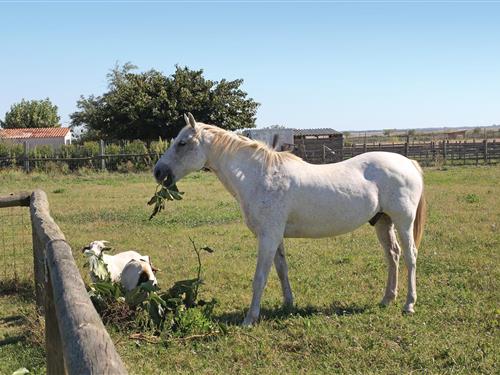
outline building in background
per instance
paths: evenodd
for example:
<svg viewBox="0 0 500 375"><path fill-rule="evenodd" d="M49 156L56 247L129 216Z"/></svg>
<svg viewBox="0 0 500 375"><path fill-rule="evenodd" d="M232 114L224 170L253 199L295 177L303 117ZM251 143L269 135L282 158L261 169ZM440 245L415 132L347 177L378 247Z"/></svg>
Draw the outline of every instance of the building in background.
<svg viewBox="0 0 500 375"><path fill-rule="evenodd" d="M243 134L249 138L261 141L272 147L275 139L277 140L275 148L280 151L290 151L311 163L320 164L342 161L342 152L344 141L343 134L331 128L305 129L266 128L264 129L248 129L243 131Z"/></svg>
<svg viewBox="0 0 500 375"><path fill-rule="evenodd" d="M42 145L49 145L55 148L57 148L63 145L71 144L71 139L72 137L70 128L61 127L57 128L27 128L5 129L0 129L0 141L8 141L14 143L27 143L31 148Z"/></svg>
<svg viewBox="0 0 500 375"><path fill-rule="evenodd" d="M266 144L272 148L276 136L276 143L274 147L280 151L284 150L288 150L292 151L294 143L294 129L280 128L265 128L263 129L248 129L243 131L242 134L247 137L254 140L260 141Z"/></svg>

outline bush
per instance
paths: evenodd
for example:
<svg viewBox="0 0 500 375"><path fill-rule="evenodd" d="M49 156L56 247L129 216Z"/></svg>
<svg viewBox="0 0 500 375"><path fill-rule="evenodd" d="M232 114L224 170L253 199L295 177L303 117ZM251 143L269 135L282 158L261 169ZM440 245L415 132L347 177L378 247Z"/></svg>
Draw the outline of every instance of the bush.
<svg viewBox="0 0 500 375"><path fill-rule="evenodd" d="M49 161L43 164L42 165L42 169L47 173L50 175L64 174L68 174L70 172L69 167L67 163L61 162L60 162Z"/></svg>
<svg viewBox="0 0 500 375"><path fill-rule="evenodd" d="M165 152L169 145L167 141L163 141L160 137L158 141L151 142L149 151L156 154L158 158Z"/></svg>
<svg viewBox="0 0 500 375"><path fill-rule="evenodd" d="M122 162L116 165L116 170L121 173L131 173L136 171L136 168L133 162L129 160L125 162Z"/></svg>
<svg viewBox="0 0 500 375"><path fill-rule="evenodd" d="M166 141L160 140L151 143L149 150L145 143L139 140L123 143L125 144L111 143L106 145L105 149L106 159L106 169L110 171L129 172L133 172L147 170L151 169L156 161L166 149L168 144ZM90 160L70 160L62 162L67 166L63 167L58 161L57 164L64 173L77 170L81 168L94 169L99 169L101 165L98 157L100 153L100 147L99 142L93 141L88 141L81 144L62 145L55 149L49 145L39 145L30 149L29 154L30 158L62 158L67 159L94 158ZM6 160L0 164L1 167L23 166L24 152L24 144L5 142L0 142L0 158L12 158L12 161ZM42 161L31 163L32 169L44 171L49 170L55 172L56 168L52 165L46 166L48 162ZM140 155L144 156L131 156L127 159L109 156L110 155L121 155L119 154ZM153 158L148 154L156 154Z"/></svg>

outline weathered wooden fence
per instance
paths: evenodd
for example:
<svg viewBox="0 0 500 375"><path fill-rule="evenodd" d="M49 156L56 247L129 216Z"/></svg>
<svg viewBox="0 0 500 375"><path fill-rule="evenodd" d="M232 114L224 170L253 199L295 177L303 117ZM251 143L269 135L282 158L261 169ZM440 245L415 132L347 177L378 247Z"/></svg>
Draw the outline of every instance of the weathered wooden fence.
<svg viewBox="0 0 500 375"><path fill-rule="evenodd" d="M322 139L304 139L296 141L294 153L311 163L322 164L342 161L365 152L376 151L384 151L398 153L419 161L424 165L429 165L437 163L450 164L492 164L500 162L500 143L495 140L471 141L447 141L383 143L345 143L341 137ZM152 168L161 155L157 153L133 154L106 154L104 147L101 142L100 154L91 156L66 158L60 157L43 157L33 158L26 155L18 158L10 157L0 157L0 168L20 167L28 172L35 169L48 172L52 168L70 171L83 167L98 170L120 171L127 172L138 170L146 170Z"/></svg>
<svg viewBox="0 0 500 375"><path fill-rule="evenodd" d="M99 316L93 307L65 236L50 215L47 196L41 189L33 192L23 192L0 197L0 208L19 206L29 207L32 226L34 273L36 300L37 305L45 317L45 333L47 368L47 374L126 374L127 372Z"/></svg>
<svg viewBox="0 0 500 375"><path fill-rule="evenodd" d="M495 140L484 140L480 142L476 141L463 141L453 142L447 141L431 142L374 143L350 144L342 144L334 149L331 149L328 144L322 145L316 140L316 145L309 147L305 146L304 151L298 152L306 161L317 164L329 163L348 159L355 156L366 152L375 151L384 151L398 153L419 161L424 165L429 165L437 163L448 164L492 164L500 162L500 143Z"/></svg>

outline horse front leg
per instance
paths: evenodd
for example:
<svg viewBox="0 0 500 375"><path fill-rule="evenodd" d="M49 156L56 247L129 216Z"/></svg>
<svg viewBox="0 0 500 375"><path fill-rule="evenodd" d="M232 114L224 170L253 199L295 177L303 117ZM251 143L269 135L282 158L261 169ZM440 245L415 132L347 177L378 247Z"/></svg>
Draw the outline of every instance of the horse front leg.
<svg viewBox="0 0 500 375"><path fill-rule="evenodd" d="M250 326L257 321L260 313L260 303L264 288L278 247L282 239L280 238L274 238L270 236L258 236L258 256L256 269L253 281L253 296L250 308L243 322L243 326Z"/></svg>
<svg viewBox="0 0 500 375"><path fill-rule="evenodd" d="M277 251L274 257L274 264L279 278L281 283L283 298L283 307L288 308L293 307L293 296L288 276L288 268L285 255L284 242L283 244L283 240L278 247Z"/></svg>

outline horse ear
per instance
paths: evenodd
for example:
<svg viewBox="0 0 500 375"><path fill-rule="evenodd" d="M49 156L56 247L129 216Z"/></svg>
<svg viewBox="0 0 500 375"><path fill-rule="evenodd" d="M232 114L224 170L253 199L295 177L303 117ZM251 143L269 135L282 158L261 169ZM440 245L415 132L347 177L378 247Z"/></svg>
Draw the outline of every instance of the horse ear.
<svg viewBox="0 0 500 375"><path fill-rule="evenodd" d="M187 114L184 114L184 118L186 125L190 125L189 116L188 118Z"/></svg>
<svg viewBox="0 0 500 375"><path fill-rule="evenodd" d="M189 125L190 125L194 128L196 128L196 121L193 115L189 112L188 113Z"/></svg>

